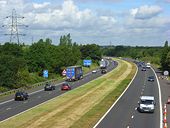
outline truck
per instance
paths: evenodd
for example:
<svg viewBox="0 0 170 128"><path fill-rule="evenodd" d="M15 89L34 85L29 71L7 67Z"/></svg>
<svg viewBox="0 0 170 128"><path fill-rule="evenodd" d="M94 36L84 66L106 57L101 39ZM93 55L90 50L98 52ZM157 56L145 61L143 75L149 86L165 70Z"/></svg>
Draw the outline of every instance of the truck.
<svg viewBox="0 0 170 128"><path fill-rule="evenodd" d="M81 66L69 66L71 67L67 67L66 70L66 80L69 81L74 81L79 80L83 78L83 71Z"/></svg>
<svg viewBox="0 0 170 128"><path fill-rule="evenodd" d="M102 59L100 62L100 69L106 69L107 67L106 61Z"/></svg>

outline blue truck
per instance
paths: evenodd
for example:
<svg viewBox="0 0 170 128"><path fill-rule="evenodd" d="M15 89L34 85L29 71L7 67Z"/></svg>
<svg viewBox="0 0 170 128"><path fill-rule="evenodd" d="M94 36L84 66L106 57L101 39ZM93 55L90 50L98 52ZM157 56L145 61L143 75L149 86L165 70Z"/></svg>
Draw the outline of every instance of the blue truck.
<svg viewBox="0 0 170 128"><path fill-rule="evenodd" d="M83 71L81 66L69 66L71 67L67 67L66 70L66 80L69 81L74 81L79 80L83 78Z"/></svg>

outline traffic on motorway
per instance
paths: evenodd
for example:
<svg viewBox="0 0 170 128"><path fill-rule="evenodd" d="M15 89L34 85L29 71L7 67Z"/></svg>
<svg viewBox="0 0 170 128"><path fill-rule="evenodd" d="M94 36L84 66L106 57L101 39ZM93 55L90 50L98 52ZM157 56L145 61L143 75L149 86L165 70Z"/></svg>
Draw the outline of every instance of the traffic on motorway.
<svg viewBox="0 0 170 128"><path fill-rule="evenodd" d="M137 62L138 70L132 82L125 92L124 93L111 107L105 114L96 124L93 128L114 128L112 127L119 128L158 128L162 127L162 116L161 118L162 112L161 114L162 107L160 104L159 84L156 79L156 77L154 71L150 65L150 63L139 62L138 64Z"/></svg>
<svg viewBox="0 0 170 128"><path fill-rule="evenodd" d="M93 71L83 76L81 71L81 67L79 67L75 66L70 68L75 68L75 73L69 74L68 78L65 79L67 80L63 82L56 85L54 85L51 83L46 83L46 84L43 89L40 90L35 92L29 93L22 91L17 92L14 97L14 100L12 99L8 101L4 101L0 103L0 121L2 121L10 118L11 117L16 115L42 103L60 95L61 95L72 89L74 89L102 75L102 70L107 70L107 72L108 72L115 68L118 65L115 62L106 60L102 60L102 61L106 61L106 63L105 67L102 69L96 69L94 74L94 71ZM77 75L76 73L80 74L82 75Z"/></svg>

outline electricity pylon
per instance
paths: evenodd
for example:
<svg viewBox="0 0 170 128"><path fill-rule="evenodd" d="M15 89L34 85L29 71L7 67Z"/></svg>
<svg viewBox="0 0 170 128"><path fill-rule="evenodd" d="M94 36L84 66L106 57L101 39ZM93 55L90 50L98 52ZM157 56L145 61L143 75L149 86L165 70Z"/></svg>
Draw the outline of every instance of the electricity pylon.
<svg viewBox="0 0 170 128"><path fill-rule="evenodd" d="M20 43L19 35L20 36L24 36L27 34L23 34L19 33L18 27L24 26L22 27L28 27L28 25L20 24L18 21L18 19L22 19L26 18L22 16L18 16L15 9L12 10L12 15L8 16L6 16L7 20L9 17L11 19L11 23L7 25L2 25L2 27L9 27L10 31L10 34L5 34L3 35L10 36L10 43L14 41L12 40L15 39L19 45Z"/></svg>

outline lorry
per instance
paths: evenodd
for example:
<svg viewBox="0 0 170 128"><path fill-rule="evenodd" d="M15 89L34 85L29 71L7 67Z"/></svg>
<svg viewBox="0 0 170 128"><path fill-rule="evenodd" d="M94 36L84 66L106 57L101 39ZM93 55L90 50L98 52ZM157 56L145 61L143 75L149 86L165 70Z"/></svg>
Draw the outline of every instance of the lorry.
<svg viewBox="0 0 170 128"><path fill-rule="evenodd" d="M102 59L100 62L100 69L106 69L107 67L106 61Z"/></svg>
<svg viewBox="0 0 170 128"><path fill-rule="evenodd" d="M69 81L74 81L79 80L83 78L83 71L81 66L69 66L71 67L67 67L66 70L66 80Z"/></svg>

